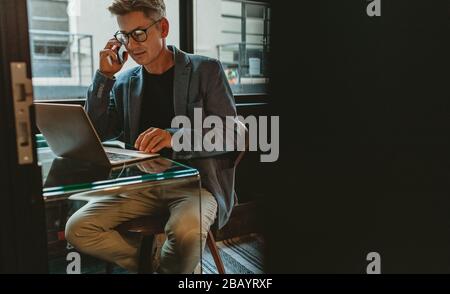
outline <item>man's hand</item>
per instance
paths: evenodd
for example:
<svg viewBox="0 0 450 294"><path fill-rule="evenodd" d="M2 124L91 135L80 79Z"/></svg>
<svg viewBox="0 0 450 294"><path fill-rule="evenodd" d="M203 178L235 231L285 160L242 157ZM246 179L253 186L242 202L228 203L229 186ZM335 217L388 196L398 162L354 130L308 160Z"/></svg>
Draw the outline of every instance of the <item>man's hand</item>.
<svg viewBox="0 0 450 294"><path fill-rule="evenodd" d="M172 162L164 158L159 157L153 159L138 163L137 166L141 171L149 174L153 174L160 173L164 172L172 166Z"/></svg>
<svg viewBox="0 0 450 294"><path fill-rule="evenodd" d="M122 64L119 62L117 54L120 47L121 47L121 43L114 38L109 40L104 49L100 51L100 60L99 71L107 77L112 78L115 74L121 70L128 58L128 52L125 52L124 57L124 63Z"/></svg>
<svg viewBox="0 0 450 294"><path fill-rule="evenodd" d="M139 135L136 141L134 146L137 150L142 151L148 153L155 153L159 151L164 148L172 148L171 143L172 136L168 131L156 128L151 128Z"/></svg>

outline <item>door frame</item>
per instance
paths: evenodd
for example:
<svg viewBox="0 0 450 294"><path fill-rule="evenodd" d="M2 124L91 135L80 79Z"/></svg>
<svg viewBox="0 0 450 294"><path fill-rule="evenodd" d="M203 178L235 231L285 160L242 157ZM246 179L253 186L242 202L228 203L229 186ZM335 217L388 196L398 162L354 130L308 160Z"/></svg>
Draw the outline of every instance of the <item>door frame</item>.
<svg viewBox="0 0 450 294"><path fill-rule="evenodd" d="M30 128L28 144L31 148L32 159L30 163L19 164L19 156L16 131L16 119L12 87L11 63L18 62L26 64L27 79L31 79L31 64L28 29L27 0L0 0L0 77L0 139L0 151L3 157L0 161L0 183L1 187L0 198L0 273L48 273L48 260L44 201L42 195L42 184L41 171L37 161L34 127L35 122L33 106L29 106L30 120L29 119Z"/></svg>

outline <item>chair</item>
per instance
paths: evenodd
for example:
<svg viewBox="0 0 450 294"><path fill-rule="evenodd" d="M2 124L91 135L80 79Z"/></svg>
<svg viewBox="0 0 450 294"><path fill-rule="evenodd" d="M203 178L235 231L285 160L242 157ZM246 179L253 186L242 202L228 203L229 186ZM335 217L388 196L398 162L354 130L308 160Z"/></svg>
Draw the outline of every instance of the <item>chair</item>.
<svg viewBox="0 0 450 294"><path fill-rule="evenodd" d="M147 216L138 218L124 223L118 226L116 230L123 234L130 233L136 233L140 234L141 240L139 254L138 273L152 273L154 270L151 262L153 250L153 246L155 235L159 234L164 232L164 228L170 216L168 212L158 216ZM218 250L212 231L210 230L207 237L207 245L211 253L219 274L225 274L225 269ZM234 168L236 168L242 159L248 147L248 133L246 128L245 130L245 150L231 153L234 158ZM106 273L112 273L113 265L107 262L106 269Z"/></svg>
<svg viewBox="0 0 450 294"><path fill-rule="evenodd" d="M151 273L154 271L152 261L153 247L155 235L159 234L164 232L164 228L170 216L167 211L165 214L156 216L148 216L142 217L123 223L116 228L121 234L134 233L140 234L141 241L140 244L139 252L138 273ZM211 230L208 233L206 242L217 268L219 274L225 274L225 269L216 244L214 236ZM237 152L237 155L234 160L234 167L236 168L239 163L242 159L245 151ZM105 270L107 274L112 273L113 265L108 262Z"/></svg>
<svg viewBox="0 0 450 294"><path fill-rule="evenodd" d="M122 234L133 233L139 233L141 238L139 253L138 273L144 274L147 273L151 273L154 271L152 261L154 239L156 235L164 232L164 227L170 217L168 212L163 215L142 217L126 222L115 228ZM209 230L207 238L207 245L212 255L219 274L225 274L225 269L222 261L212 232ZM107 263L105 273L112 273L113 266L111 263Z"/></svg>
<svg viewBox="0 0 450 294"><path fill-rule="evenodd" d="M164 228L170 216L168 211L161 215L146 216L134 219L123 223L116 227L115 229L122 234L133 233L141 234L140 235L141 240L139 250L138 273L153 273L154 271L152 262L153 247L155 236L164 232ZM208 248L209 248L219 274L225 274L225 269L218 250L213 233L210 229L206 240ZM234 169L239 164L248 148L248 132L245 128L245 150L243 151L232 152L231 155L234 161ZM77 200L87 200L91 199L89 195L74 195L70 198ZM113 264L108 262L105 267L105 272L108 274L112 273L113 268Z"/></svg>

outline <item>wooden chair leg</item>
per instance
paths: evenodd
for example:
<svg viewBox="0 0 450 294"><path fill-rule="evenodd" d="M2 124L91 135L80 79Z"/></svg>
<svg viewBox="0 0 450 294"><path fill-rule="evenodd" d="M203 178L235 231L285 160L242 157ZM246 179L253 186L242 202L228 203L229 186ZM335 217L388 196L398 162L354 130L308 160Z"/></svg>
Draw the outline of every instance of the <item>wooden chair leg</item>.
<svg viewBox="0 0 450 294"><path fill-rule="evenodd" d="M155 235L146 235L142 237L142 238L139 255L138 274L150 274L154 272L153 265L152 255L153 249L153 243Z"/></svg>
<svg viewBox="0 0 450 294"><path fill-rule="evenodd" d="M212 232L210 231L208 232L207 243L208 247L211 253L217 268L219 274L225 274L225 269L221 258Z"/></svg>

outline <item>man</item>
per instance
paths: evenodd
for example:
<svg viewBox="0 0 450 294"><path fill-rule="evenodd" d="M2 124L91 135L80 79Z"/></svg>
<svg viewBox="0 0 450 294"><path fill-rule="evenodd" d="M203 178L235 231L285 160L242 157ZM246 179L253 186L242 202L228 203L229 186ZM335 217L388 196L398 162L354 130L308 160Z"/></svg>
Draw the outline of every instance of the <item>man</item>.
<svg viewBox="0 0 450 294"><path fill-rule="evenodd" d="M86 110L102 140L118 138L142 151L170 156L176 160L189 160L189 164L199 169L202 180L201 198L192 196L196 191L179 190L175 193L158 193L156 189L112 196L86 205L70 218L66 226L66 239L80 251L117 264L131 271L137 271L137 246L112 229L123 222L138 217L157 213L163 201L170 212L170 218L165 228L167 239L162 248L158 273L192 273L200 258L200 233L204 245L208 231L217 218L219 228L226 224L235 203L233 158L226 151L188 151L172 152L172 136L178 132L196 133L189 129L171 129L171 121L176 116L185 115L193 122L194 108L200 108L204 116L215 115L226 121L230 117L236 124L232 131L240 135L245 128L237 119L233 95L226 79L220 62L214 59L185 53L172 46L167 46L166 41L169 31L169 23L165 16L165 5L163 0L115 0L109 8L110 12L115 15L120 29L100 53L100 67L88 92ZM118 57L118 50L123 44L128 51L124 55L124 63L130 55L140 66L126 71L115 77L123 66ZM203 129L202 136L209 129Z"/></svg>

